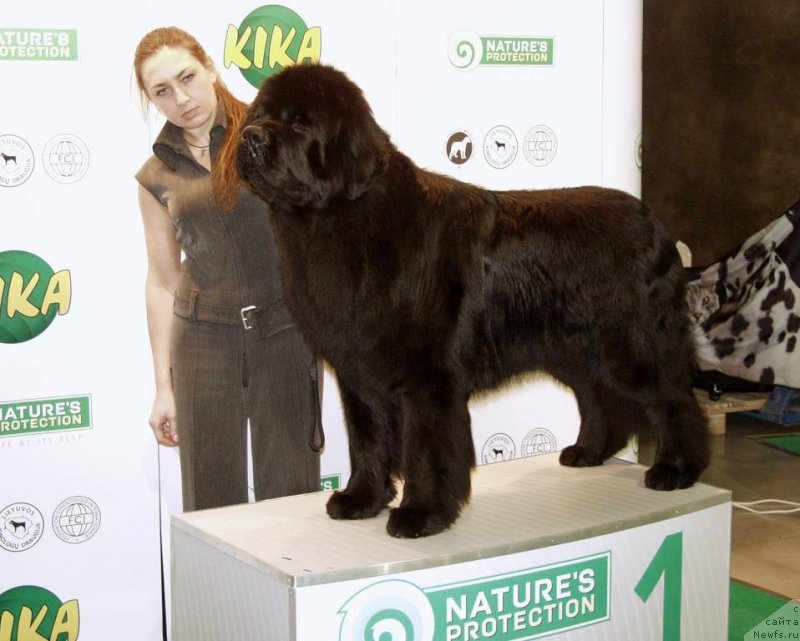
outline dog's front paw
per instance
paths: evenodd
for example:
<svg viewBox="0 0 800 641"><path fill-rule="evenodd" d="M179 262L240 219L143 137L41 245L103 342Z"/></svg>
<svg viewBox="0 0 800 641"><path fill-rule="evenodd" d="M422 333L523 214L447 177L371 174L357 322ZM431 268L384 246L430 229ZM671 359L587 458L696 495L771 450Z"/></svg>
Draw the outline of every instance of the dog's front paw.
<svg viewBox="0 0 800 641"><path fill-rule="evenodd" d="M327 502L326 509L330 517L334 519L343 519L348 520L370 518L378 515L386 504L381 498L377 498L370 496L351 494L344 491L335 491Z"/></svg>
<svg viewBox="0 0 800 641"><path fill-rule="evenodd" d="M699 476L699 472L691 468L662 462L654 465L645 473L645 486L651 489L665 491L688 488L696 482Z"/></svg>
<svg viewBox="0 0 800 641"><path fill-rule="evenodd" d="M425 510L398 507L391 509L387 526L387 531L391 536L399 538L417 538L438 533L449 528L452 522L439 513Z"/></svg>
<svg viewBox="0 0 800 641"><path fill-rule="evenodd" d="M593 455L584 448L578 445L572 445L563 449L560 455L559 460L561 465L572 467L580 467L597 466L603 464L603 459L598 456Z"/></svg>

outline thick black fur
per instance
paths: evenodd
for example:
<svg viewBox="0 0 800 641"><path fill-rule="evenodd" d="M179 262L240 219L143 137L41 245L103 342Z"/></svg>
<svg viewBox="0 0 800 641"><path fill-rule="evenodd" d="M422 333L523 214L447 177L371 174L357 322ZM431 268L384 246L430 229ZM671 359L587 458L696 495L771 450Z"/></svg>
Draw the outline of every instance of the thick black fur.
<svg viewBox="0 0 800 641"><path fill-rule="evenodd" d="M420 169L396 148L374 119L360 89L342 73L322 64L290 67L265 82L248 113L237 154L238 172L269 205L278 245L287 302L305 337L336 371L348 429L352 476L345 490L332 494L326 509L334 519L375 517L395 496L394 477L405 479L402 503L390 513L387 530L398 538L431 535L451 526L470 496L470 472L475 463L467 402L471 396L531 370L546 370L575 391L582 419L577 443L561 451L562 465L596 466L622 448L633 430L650 423L659 435L656 460L645 476L646 486L664 491L691 486L709 461L707 431L691 387L692 348L684 302L684 273L674 245L637 199L619 191L593 187L536 191L490 191Z"/></svg>

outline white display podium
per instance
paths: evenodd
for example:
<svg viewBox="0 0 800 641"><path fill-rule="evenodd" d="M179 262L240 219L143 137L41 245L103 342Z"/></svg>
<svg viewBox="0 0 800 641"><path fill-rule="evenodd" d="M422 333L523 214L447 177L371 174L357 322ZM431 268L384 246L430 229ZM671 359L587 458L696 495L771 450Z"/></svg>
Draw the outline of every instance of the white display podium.
<svg viewBox="0 0 800 641"><path fill-rule="evenodd" d="M326 492L185 514L172 519L172 641L516 641L541 638L577 641L725 641L727 637L731 501L730 492L701 484L676 492L656 492L643 487L644 467L613 460L600 467L576 469L559 466L556 453L480 467L473 473L473 498L455 525L444 533L416 540L390 538L385 529L388 512L366 521L332 521L325 512Z"/></svg>

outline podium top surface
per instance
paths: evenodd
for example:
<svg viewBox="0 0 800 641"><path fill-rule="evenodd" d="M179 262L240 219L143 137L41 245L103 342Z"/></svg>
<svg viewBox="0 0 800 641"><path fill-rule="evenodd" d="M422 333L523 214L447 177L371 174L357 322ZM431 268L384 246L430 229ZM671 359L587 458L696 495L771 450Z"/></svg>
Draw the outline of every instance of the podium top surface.
<svg viewBox="0 0 800 641"><path fill-rule="evenodd" d="M387 509L375 518L355 521L334 521L326 515L325 504L331 492L319 492L172 516L172 529L197 539L285 583L297 587L410 571L542 548L640 526L730 502L731 492L702 484L683 490L664 492L647 489L643 483L645 467L612 459L603 466L587 468L560 467L556 453L478 467L472 474L472 499L454 525L443 533L418 539L395 539L386 534Z"/></svg>

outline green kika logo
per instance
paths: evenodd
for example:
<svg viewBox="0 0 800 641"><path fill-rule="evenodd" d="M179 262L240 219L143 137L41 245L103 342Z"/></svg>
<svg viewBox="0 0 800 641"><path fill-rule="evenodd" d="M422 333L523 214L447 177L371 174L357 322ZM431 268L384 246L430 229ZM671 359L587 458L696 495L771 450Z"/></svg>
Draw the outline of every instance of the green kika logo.
<svg viewBox="0 0 800 641"><path fill-rule="evenodd" d="M0 27L0 60L21 61L76 61L78 52L77 43L77 31L70 29L24 29Z"/></svg>
<svg viewBox="0 0 800 641"><path fill-rule="evenodd" d="M41 258L27 251L12 250L0 252L0 343L19 343L32 339L47 329L57 314L62 315L68 313L71 299L71 279L69 270L55 271Z"/></svg>
<svg viewBox="0 0 800 641"><path fill-rule="evenodd" d="M52 592L37 586L19 586L0 594L0 640L5 641L77 641L80 627L79 605L77 600L71 600L64 603Z"/></svg>
<svg viewBox="0 0 800 641"><path fill-rule="evenodd" d="M279 5L265 5L248 14L238 28L230 24L226 34L223 59L226 69L233 65L239 68L245 79L254 87L258 88L266 78L289 66L306 62L319 62L321 55L321 27L308 27L301 17L289 8Z"/></svg>

